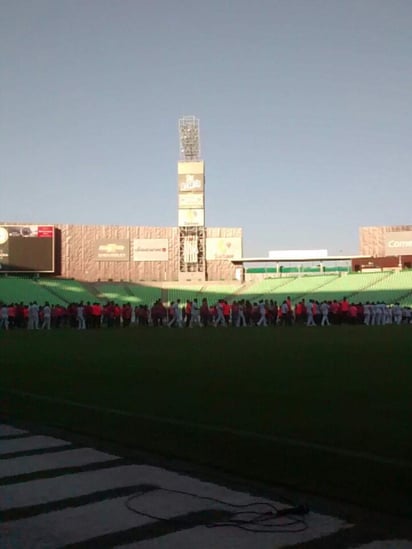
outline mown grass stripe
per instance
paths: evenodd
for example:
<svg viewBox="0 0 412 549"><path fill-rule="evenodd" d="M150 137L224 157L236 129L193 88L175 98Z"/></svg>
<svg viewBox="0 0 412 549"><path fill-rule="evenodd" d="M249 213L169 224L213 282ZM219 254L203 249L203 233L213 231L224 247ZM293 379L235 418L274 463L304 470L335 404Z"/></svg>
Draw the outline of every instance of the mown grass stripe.
<svg viewBox="0 0 412 549"><path fill-rule="evenodd" d="M381 456L367 452L360 452L297 439L269 434L265 434L222 426L211 425L164 417L147 414L138 414L119 409L107 408L59 398L27 392L6 389L0 388L3 391L13 395L32 398L33 399L71 406L101 413L105 413L132 418L200 430L222 434L226 434L285 445L315 450L331 454L373 462L385 465L390 465L405 468L412 468L412 463L408 461Z"/></svg>

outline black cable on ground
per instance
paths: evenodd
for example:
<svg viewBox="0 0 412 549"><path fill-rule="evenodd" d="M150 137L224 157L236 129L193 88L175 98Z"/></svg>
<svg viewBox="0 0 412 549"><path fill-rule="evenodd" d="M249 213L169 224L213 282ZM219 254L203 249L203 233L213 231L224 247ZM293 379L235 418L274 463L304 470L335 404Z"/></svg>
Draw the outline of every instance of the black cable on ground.
<svg viewBox="0 0 412 549"><path fill-rule="evenodd" d="M203 525L208 528L227 527L235 527L249 532L260 533L298 533L307 530L308 526L305 520L299 517L309 512L308 508L302 505L294 507L279 509L272 503L259 501L251 502L244 504L237 504L224 501L217 498L202 496L182 490L176 490L159 487L155 487L154 490L187 496L200 500L208 501L234 509L239 509L239 511L234 511L230 519L228 519ZM132 512L139 515L153 520L169 522L194 527L193 522L187 522L178 518L168 518L150 514L139 510L132 506L132 502L147 494L149 492L137 492L128 498L125 503L126 508Z"/></svg>

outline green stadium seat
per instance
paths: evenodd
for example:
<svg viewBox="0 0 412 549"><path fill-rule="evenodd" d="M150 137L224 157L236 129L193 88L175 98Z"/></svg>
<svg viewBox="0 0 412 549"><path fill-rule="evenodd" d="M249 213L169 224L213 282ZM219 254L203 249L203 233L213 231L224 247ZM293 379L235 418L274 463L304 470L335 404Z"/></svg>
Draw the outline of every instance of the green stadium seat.
<svg viewBox="0 0 412 549"><path fill-rule="evenodd" d="M149 286L145 286L137 284L128 284L124 287L130 292L130 296L128 299L131 303L151 306L156 300L162 298L162 291L160 287Z"/></svg>
<svg viewBox="0 0 412 549"><path fill-rule="evenodd" d="M109 301L113 301L120 304L128 303L133 304L140 304L140 298L132 294L128 287L123 284L119 283L95 283L94 286L96 290L97 295L101 301L105 302Z"/></svg>
<svg viewBox="0 0 412 549"><path fill-rule="evenodd" d="M36 300L40 305L47 301L51 304L59 303L60 301L56 295L50 292L38 282L32 279L8 276L9 277L0 277L0 300L7 304L11 303L20 302L27 304Z"/></svg>
<svg viewBox="0 0 412 549"><path fill-rule="evenodd" d="M412 271L403 271L401 272L394 272L385 277L361 292L355 295L354 298L359 301L366 302L366 301L373 302L380 301L389 304L393 304L398 302L409 306L412 302Z"/></svg>
<svg viewBox="0 0 412 549"><path fill-rule="evenodd" d="M63 301L67 303L93 302L99 299L92 293L81 283L75 280L43 278L39 280L39 285L48 290Z"/></svg>
<svg viewBox="0 0 412 549"><path fill-rule="evenodd" d="M389 273L381 272L377 272L375 273L354 273L335 277L325 286L311 291L309 297L319 301L328 300L340 300L345 296L352 301L361 301L360 297L354 297L363 293L366 289L389 276Z"/></svg>

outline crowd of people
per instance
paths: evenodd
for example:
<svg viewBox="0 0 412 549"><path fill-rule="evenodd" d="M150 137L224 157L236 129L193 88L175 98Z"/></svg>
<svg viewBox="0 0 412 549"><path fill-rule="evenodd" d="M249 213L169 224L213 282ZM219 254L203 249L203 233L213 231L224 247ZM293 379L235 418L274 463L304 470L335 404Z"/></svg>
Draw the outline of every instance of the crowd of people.
<svg viewBox="0 0 412 549"><path fill-rule="evenodd" d="M344 324L363 324L368 326L392 324L412 324L412 309L398 304L388 305L382 302L351 303L346 297L340 300L318 302L312 299L307 301L303 299L294 304L289 297L279 304L273 300L250 301L246 300L235 300L230 303L223 298L210 305L206 297L200 301L196 298L183 303L178 299L166 305L159 299L152 306L140 305L133 307L131 303L119 304L111 301L104 304L87 302L73 303L67 306L45 303L40 305L35 301L28 304L20 303L5 304L0 302L0 329L29 329L33 330L69 327L81 330L90 329L128 327L132 325L177 328L206 327L210 326L219 327L257 327L302 325L311 326L324 326Z"/></svg>

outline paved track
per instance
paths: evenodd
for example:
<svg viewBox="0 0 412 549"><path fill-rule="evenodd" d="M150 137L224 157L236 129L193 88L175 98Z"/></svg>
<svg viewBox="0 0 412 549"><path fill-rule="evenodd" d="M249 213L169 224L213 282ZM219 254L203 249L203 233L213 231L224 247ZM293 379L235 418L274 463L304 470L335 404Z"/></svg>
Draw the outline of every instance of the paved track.
<svg viewBox="0 0 412 549"><path fill-rule="evenodd" d="M77 548L109 548L113 547L150 549L272 549L291 546L312 548L319 547L343 548L362 547L366 549L412 549L412 542L405 540L379 540L345 519L311 511L303 516L296 514L276 516L272 508L282 511L290 507L286 504L180 473L162 467L136 462L116 455L51 436L29 432L9 425L0 424L0 547L17 549L70 547ZM252 532L233 525L235 521L256 519L260 512L273 513L261 516L259 523L241 523Z"/></svg>

